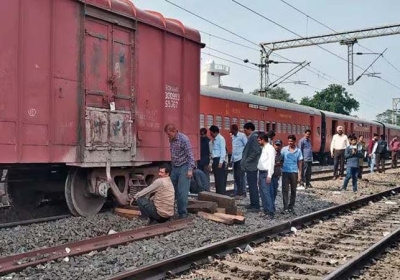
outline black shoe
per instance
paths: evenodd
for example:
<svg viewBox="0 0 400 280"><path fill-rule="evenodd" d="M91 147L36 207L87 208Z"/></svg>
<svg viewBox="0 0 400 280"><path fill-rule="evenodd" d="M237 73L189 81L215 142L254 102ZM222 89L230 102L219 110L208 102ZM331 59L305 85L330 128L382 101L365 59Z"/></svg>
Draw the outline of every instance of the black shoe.
<svg viewBox="0 0 400 280"><path fill-rule="evenodd" d="M247 209L247 212L260 212L260 209L258 208L251 208Z"/></svg>
<svg viewBox="0 0 400 280"><path fill-rule="evenodd" d="M188 214L183 214L185 215L179 215L178 219L184 219L188 217Z"/></svg>
<svg viewBox="0 0 400 280"><path fill-rule="evenodd" d="M152 219L150 219L148 223L148 225L153 225L158 224L158 222Z"/></svg>
<svg viewBox="0 0 400 280"><path fill-rule="evenodd" d="M310 184L306 186L306 189L311 188L312 188L314 187Z"/></svg>

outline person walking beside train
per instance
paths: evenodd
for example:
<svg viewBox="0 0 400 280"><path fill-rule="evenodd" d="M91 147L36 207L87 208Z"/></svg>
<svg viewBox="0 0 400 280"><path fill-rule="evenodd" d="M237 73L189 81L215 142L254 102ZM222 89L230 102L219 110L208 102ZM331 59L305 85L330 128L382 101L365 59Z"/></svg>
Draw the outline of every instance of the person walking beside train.
<svg viewBox="0 0 400 280"><path fill-rule="evenodd" d="M165 222L171 218L174 214L175 191L170 176L170 169L169 165L162 165L159 169L159 178L155 180L152 184L136 194L134 198L140 210L142 216L149 218L149 224L152 224L156 222L161 223ZM148 198L145 196L149 196Z"/></svg>
<svg viewBox="0 0 400 280"><path fill-rule="evenodd" d="M171 162L172 166L171 175L171 180L173 184L175 191L175 195L177 202L177 206L178 210L179 218L184 218L188 216L187 207L189 190L190 188L190 181L193 175L193 170L195 167L195 163L189 138L184 134L178 131L174 124L167 124L164 129L164 130L168 137L170 142Z"/></svg>
<svg viewBox="0 0 400 280"><path fill-rule="evenodd" d="M200 131L200 159L197 163L197 168L203 172L204 172L210 182L209 170L208 165L209 167L210 159L210 146L209 144L210 140L207 135L207 129L205 128L201 128Z"/></svg>
<svg viewBox="0 0 400 280"><path fill-rule="evenodd" d="M251 122L249 122L244 125L244 132L248 138L246 145L244 148L242 156L241 165L242 170L246 172L247 177L247 181L249 188L250 204L245 207L250 211L258 212L260 208L260 201L258 188L257 183L257 175L258 171L257 167L258 163L261 153L261 148L257 140L258 134L255 130L255 125Z"/></svg>
<svg viewBox="0 0 400 280"><path fill-rule="evenodd" d="M364 136L363 135L359 135L358 142L358 144L362 152L363 157L360 157L359 162L359 166L358 179L362 179L362 174L364 166L364 159L366 151L366 143L362 140L364 140Z"/></svg>
<svg viewBox="0 0 400 280"><path fill-rule="evenodd" d="M382 134L377 142L375 142L372 152L375 156L375 159L377 167L379 173L385 173L385 158L387 151L387 143L385 140L385 136L386 135Z"/></svg>
<svg viewBox="0 0 400 280"><path fill-rule="evenodd" d="M302 163L303 158L302 154L300 150L296 145L296 139L295 135L288 135L288 146L282 147L281 153L283 158L283 162L282 173L283 171L282 180L282 193L283 199L284 213L294 212L294 208L295 204L297 188L297 183L301 181ZM290 190L290 202L289 199L289 188Z"/></svg>
<svg viewBox="0 0 400 280"><path fill-rule="evenodd" d="M215 183L216 193L220 194L225 195L226 191L226 180L225 169L226 161L225 163L226 149L226 143L224 138L219 132L219 128L213 124L209 129L211 137L213 138L212 159L212 169L214 176Z"/></svg>
<svg viewBox="0 0 400 280"><path fill-rule="evenodd" d="M303 169L301 174L302 178L301 181L301 185L305 185L306 188L312 188L310 181L311 181L312 168L313 156L312 144L310 138L311 134L311 130L309 129L308 128L305 132L304 136L299 142L299 147L303 156Z"/></svg>
<svg viewBox="0 0 400 280"><path fill-rule="evenodd" d="M260 133L258 136L258 144L262 147L262 151L259 159L257 167L259 171L259 178L258 183L264 214L264 215L269 216L272 220L275 214L274 199L274 192L272 184L272 178L274 171L275 160L275 156L276 152L273 146L269 143L268 134Z"/></svg>
<svg viewBox="0 0 400 280"><path fill-rule="evenodd" d="M242 198L246 197L245 181L244 176L244 172L241 168L241 163L243 151L246 144L248 140L244 133L240 132L237 124L231 124L232 142L232 152L231 161L233 165L233 171L234 179L236 186L236 193L233 195L237 198Z"/></svg>
<svg viewBox="0 0 400 280"><path fill-rule="evenodd" d="M375 162L375 154L373 153L372 152L375 144L378 140L378 134L376 133L374 133L372 138L369 142L368 147L368 161L370 169L370 173L372 173L374 172Z"/></svg>
<svg viewBox="0 0 400 280"><path fill-rule="evenodd" d="M345 152L345 157L347 161L346 168L346 176L343 182L342 189L342 190L346 191L347 187L349 181L351 177L352 179L353 192L357 192L357 186L359 167L359 159L363 157L363 153L361 145L357 143L357 138L354 134L349 137L350 141L350 144L346 147Z"/></svg>
<svg viewBox="0 0 400 280"><path fill-rule="evenodd" d="M398 136L394 136L390 143L391 155L392 160L391 163L391 167L393 168L397 168L397 159L400 148L400 141L398 140Z"/></svg>
<svg viewBox="0 0 400 280"><path fill-rule="evenodd" d="M338 125L337 129L337 133L333 136L330 147L330 150L332 158L334 158L334 163L333 180L336 180L338 178L338 174L339 160L340 162L340 172L339 174L341 179L343 178L344 174L344 152L346 148L349 144L348 138L343 132L343 127Z"/></svg>
<svg viewBox="0 0 400 280"><path fill-rule="evenodd" d="M274 143L274 147L276 152L275 157L274 172L272 178L272 184L274 192L274 210L275 208L275 201L278 191L279 184L279 180L282 175L282 170L283 158L281 154L282 145L282 141L277 139Z"/></svg>

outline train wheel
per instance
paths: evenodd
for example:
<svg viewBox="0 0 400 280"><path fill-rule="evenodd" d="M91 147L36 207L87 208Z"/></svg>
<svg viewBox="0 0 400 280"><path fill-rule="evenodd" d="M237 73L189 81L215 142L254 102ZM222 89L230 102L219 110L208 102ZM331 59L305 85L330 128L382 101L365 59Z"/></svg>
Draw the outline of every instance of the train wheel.
<svg viewBox="0 0 400 280"><path fill-rule="evenodd" d="M29 183L23 182L25 183L19 182L7 182L5 185L6 191L11 205L15 210L20 211L30 211L39 206L42 201L44 197L43 193L36 191L30 188Z"/></svg>
<svg viewBox="0 0 400 280"><path fill-rule="evenodd" d="M70 171L67 178L65 186L65 196L67 204L72 214L76 216L91 216L97 214L103 206L106 200L106 197L95 196L89 193L88 186L87 173L86 169L78 168Z"/></svg>

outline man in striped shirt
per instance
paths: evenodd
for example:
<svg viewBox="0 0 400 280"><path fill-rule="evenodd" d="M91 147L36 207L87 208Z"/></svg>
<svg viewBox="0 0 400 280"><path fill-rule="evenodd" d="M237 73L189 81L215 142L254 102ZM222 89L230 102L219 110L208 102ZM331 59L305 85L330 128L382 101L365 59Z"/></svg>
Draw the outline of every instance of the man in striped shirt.
<svg viewBox="0 0 400 280"><path fill-rule="evenodd" d="M184 134L178 131L173 124L167 124L164 129L169 139L170 143L171 161L172 167L171 176L171 180L174 186L175 192L175 197L177 201L177 206L178 210L179 218L184 218L188 216L187 207L189 190L190 188L190 181L193 175L193 170L195 166L195 162L193 156L191 144L188 137Z"/></svg>

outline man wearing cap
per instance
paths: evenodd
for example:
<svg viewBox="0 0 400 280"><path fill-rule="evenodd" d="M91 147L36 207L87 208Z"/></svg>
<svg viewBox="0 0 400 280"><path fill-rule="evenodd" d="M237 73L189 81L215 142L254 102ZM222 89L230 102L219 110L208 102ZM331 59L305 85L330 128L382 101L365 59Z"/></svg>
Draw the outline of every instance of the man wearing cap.
<svg viewBox="0 0 400 280"><path fill-rule="evenodd" d="M346 148L349 144L348 138L343 132L343 127L338 125L337 130L337 134L334 135L331 142L330 149L331 155L333 159L334 157L334 163L333 180L336 180L338 177L338 170L339 160L340 162L340 178L342 179L344 175L344 153Z"/></svg>

